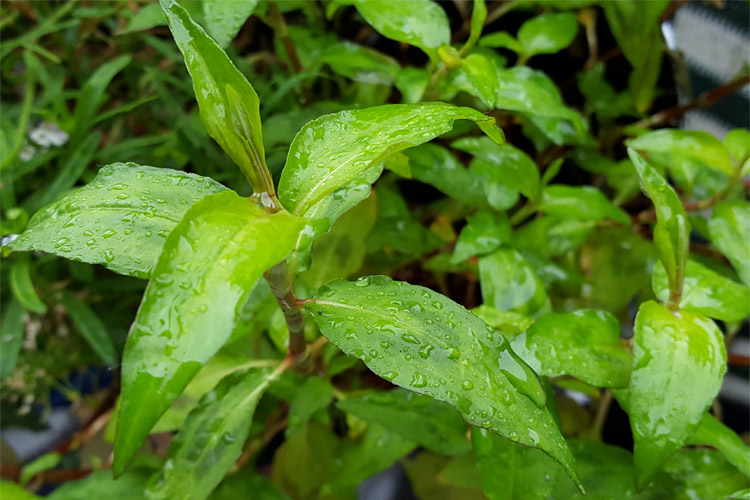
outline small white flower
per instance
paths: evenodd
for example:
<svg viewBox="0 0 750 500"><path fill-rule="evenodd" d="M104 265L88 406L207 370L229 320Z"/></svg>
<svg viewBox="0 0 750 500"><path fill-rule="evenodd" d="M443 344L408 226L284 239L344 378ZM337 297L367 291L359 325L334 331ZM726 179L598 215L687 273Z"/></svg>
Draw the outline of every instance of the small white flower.
<svg viewBox="0 0 750 500"><path fill-rule="evenodd" d="M57 124L52 122L42 122L40 125L30 131L29 137L36 145L43 147L58 147L63 145L68 141L69 135L65 131L61 130Z"/></svg>

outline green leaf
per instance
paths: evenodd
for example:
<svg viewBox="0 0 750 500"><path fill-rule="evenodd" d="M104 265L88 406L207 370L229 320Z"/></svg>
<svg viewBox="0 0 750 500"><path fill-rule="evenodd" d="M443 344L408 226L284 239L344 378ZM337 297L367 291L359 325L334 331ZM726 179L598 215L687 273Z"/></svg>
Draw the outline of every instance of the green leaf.
<svg viewBox="0 0 750 500"><path fill-rule="evenodd" d="M575 38L578 31L578 26L575 15L571 13L550 13L535 17L523 23L518 32L517 38L523 47L523 53L526 58L539 54L553 54L569 46Z"/></svg>
<svg viewBox="0 0 750 500"><path fill-rule="evenodd" d="M268 214L249 199L242 198L230 191L211 196L199 202L188 211L180 224L170 233L148 286L124 350L122 373L122 395L115 441L114 472L120 475L157 420L182 391L201 366L211 358L232 333L236 319L254 285L263 272L286 257L304 223L286 212Z"/></svg>
<svg viewBox="0 0 750 500"><path fill-rule="evenodd" d="M679 304L680 309L701 314L725 321L741 321L750 315L750 289L731 280L692 260L688 260L686 267L682 294ZM654 293L659 300L665 303L669 300L669 288L667 275L664 266L658 262L653 271L652 280Z"/></svg>
<svg viewBox="0 0 750 500"><path fill-rule="evenodd" d="M342 112L324 116L307 124L300 130L291 146L287 162L279 183L279 197L284 206L293 213L303 215L328 195L343 186L367 176L368 170L391 154L423 143L451 130L456 119L468 119L473 121L494 140L501 144L503 140L502 131L497 127L493 118L486 116L471 108L457 107L450 104L436 103L387 105ZM401 2L409 5L415 2Z"/></svg>
<svg viewBox="0 0 750 500"><path fill-rule="evenodd" d="M630 218L626 212L616 206L599 190L591 186L548 185L543 189L541 199L537 208L540 211L554 216L569 217L581 220L592 220L596 221L608 218L624 226L630 226Z"/></svg>
<svg viewBox="0 0 750 500"><path fill-rule="evenodd" d="M22 304L25 309L39 314L43 314L47 312L47 307L45 303L41 301L34 287L31 277L30 265L28 259L24 259L13 262L10 272L10 287L15 298Z"/></svg>
<svg viewBox="0 0 750 500"><path fill-rule="evenodd" d="M101 264L115 272L148 279L158 259L167 236L193 204L211 194L226 191L225 187L208 178L173 170L138 165L131 163L117 163L103 167L92 182L36 213L32 218L25 232L8 246L12 251L43 251L78 261Z"/></svg>
<svg viewBox="0 0 750 500"><path fill-rule="evenodd" d="M563 255L577 248L584 243L587 237L596 225L596 221L575 219L565 217L547 216L545 217L538 217L525 224L515 232L510 243L513 247L521 251L531 253L548 258Z"/></svg>
<svg viewBox="0 0 750 500"><path fill-rule="evenodd" d="M627 142L629 147L639 152L647 153L649 160L652 156L664 159L659 163L671 168L679 162L690 161L696 161L721 171L730 176L734 174L735 169L733 161L728 151L720 141L710 134L704 131L669 129L661 129L640 136Z"/></svg>
<svg viewBox="0 0 750 500"><path fill-rule="evenodd" d="M273 192L273 186L266 166L259 109L259 99L253 87L237 69L225 53L175 0L160 0L176 43L183 55L193 82L194 92L199 106L201 119L208 133L237 164L248 180L256 193Z"/></svg>
<svg viewBox="0 0 750 500"><path fill-rule="evenodd" d="M367 422L376 423L384 428L420 445L431 451L445 455L459 455L468 451L470 446L466 439L467 424L461 419L454 409L445 404L403 389L397 389L385 392L378 392L357 397L348 397L338 402L337 406L342 410Z"/></svg>
<svg viewBox="0 0 750 500"><path fill-rule="evenodd" d="M678 300L682 293L682 288L685 271L685 264L689 250L689 243L690 225L680 200L675 192L657 171L641 158L640 154L629 148L628 153L638 173L642 187L651 199L655 207L657 220L654 230L654 242L658 250L660 258L667 272L670 294L670 300Z"/></svg>
<svg viewBox="0 0 750 500"><path fill-rule="evenodd" d="M705 413L698 428L689 440L689 444L706 445L712 446L721 452L727 460L741 472L750 476L750 449L738 434L715 418L712 414Z"/></svg>
<svg viewBox="0 0 750 500"><path fill-rule="evenodd" d="M552 417L545 407L545 391L537 376L510 348L508 341L498 332L454 302L441 295L422 287L394 281L384 276L362 277L357 282L335 281L322 287L317 297L306 305L324 335L345 353L361 358L372 371L396 385L450 404L471 424L487 428L514 441L541 449L563 464L570 475L575 478L572 458Z"/></svg>
<svg viewBox="0 0 750 500"><path fill-rule="evenodd" d="M750 156L750 131L747 129L733 129L724 137L723 144L734 160L737 165L742 165Z"/></svg>
<svg viewBox="0 0 750 500"><path fill-rule="evenodd" d="M475 479L472 484L465 484L474 478L463 474L459 477L460 481L446 481L445 474L453 471L454 459L425 451L406 458L401 462L409 479L410 485L417 499L468 500L486 500L481 489L480 478ZM474 471L478 469L474 463Z"/></svg>
<svg viewBox="0 0 750 500"><path fill-rule="evenodd" d="M25 331L24 326L24 308L19 300L12 298L8 303L2 318L2 324L0 324L0 380L4 379L13 373L16 365L17 359L23 343Z"/></svg>
<svg viewBox="0 0 750 500"><path fill-rule="evenodd" d="M256 471L246 468L226 478L214 492L210 495L209 500L237 500L246 497L248 492L252 492L254 500L289 500L289 498L283 493L272 483L270 479Z"/></svg>
<svg viewBox="0 0 750 500"><path fill-rule="evenodd" d="M533 160L521 150L508 144L499 145L484 137L466 137L453 142L451 146L456 149L472 154L477 158L491 164L499 171L505 185L524 194L527 198L534 199L538 196L539 182L539 173Z"/></svg>
<svg viewBox="0 0 750 500"><path fill-rule="evenodd" d="M318 60L329 65L335 72L358 82L381 85L389 85L393 83L394 79L400 68L397 62L392 58L372 49L346 41L342 41L331 46L320 56Z"/></svg>
<svg viewBox="0 0 750 500"><path fill-rule="evenodd" d="M477 97L489 108L494 108L499 84L497 68L493 60L481 54L470 54L462 61L462 65L458 73L458 80L453 83L472 95ZM461 80L465 80L465 85Z"/></svg>
<svg viewBox="0 0 750 500"><path fill-rule="evenodd" d="M607 312L593 309L583 309L571 313L546 315L538 320L525 332L514 339L511 344L515 352L520 356L539 374L552 376L571 375L595 387L628 387L633 357L620 340L620 325L616 318Z"/></svg>
<svg viewBox="0 0 750 500"><path fill-rule="evenodd" d="M710 236L713 243L730 261L741 279L745 284L750 286L750 229L750 205L740 201L722 201L717 204L708 224Z"/></svg>
<svg viewBox="0 0 750 500"><path fill-rule="evenodd" d="M604 2L602 6L611 31L628 61L634 67L629 79L629 86L634 98L638 112L643 113L650 107L655 94L655 90L661 68L662 54L662 40L659 21L662 13L669 3L669 0L655 0L651 1L633 0L622 0L615 2Z"/></svg>
<svg viewBox="0 0 750 500"><path fill-rule="evenodd" d="M479 259L479 273L483 302L501 311L511 311L534 317L538 317L551 312L551 305L542 283L530 266L520 253L511 249L501 249Z"/></svg>
<svg viewBox="0 0 750 500"><path fill-rule="evenodd" d="M411 171L414 178L420 181L431 185L448 196L466 205L489 208L481 181L481 177L465 168L457 158L446 148L430 143L408 150L404 153L408 158Z"/></svg>
<svg viewBox="0 0 750 500"><path fill-rule="evenodd" d="M733 493L729 496L730 499L737 500L750 500L750 488L746 488L748 489L739 490Z"/></svg>
<svg viewBox="0 0 750 500"><path fill-rule="evenodd" d="M474 0L473 3L469 37L462 48L460 53L463 53L475 46L483 30L485 21L487 17L487 9L485 0Z"/></svg>
<svg viewBox="0 0 750 500"><path fill-rule="evenodd" d="M134 463L132 467L115 481L110 470L103 470L97 471L82 479L73 481L69 481L57 488L48 498L55 500L88 500L101 497L105 491L107 498L119 500L144 500L144 491L148 482L155 472L155 457L147 457L151 460Z"/></svg>
<svg viewBox="0 0 750 500"><path fill-rule="evenodd" d="M167 24L167 20L165 15L158 3L153 3L141 7L130 19L126 27L117 33L126 33L145 30L160 26Z"/></svg>
<svg viewBox="0 0 750 500"><path fill-rule="evenodd" d="M431 0L414 0L403 2L394 2L387 0L350 0L365 20L383 35L394 40L416 46L425 51L432 58L436 58L436 49L450 44L450 29L447 17L443 8Z"/></svg>
<svg viewBox="0 0 750 500"><path fill-rule="evenodd" d="M211 492L221 481L240 455L250 430L254 411L263 393L276 374L269 369L251 369L244 372L235 372L223 379L212 391L205 395L188 416L169 448L169 457L156 483L149 487L147 497L153 499L189 498L198 500L207 498Z"/></svg>
<svg viewBox="0 0 750 500"><path fill-rule="evenodd" d="M496 104L496 108L527 113L533 116L556 118L567 120L577 127L582 127L582 119L578 113L564 105L561 95L557 87L551 79L543 73L524 66L519 66L508 69L502 69L498 70L500 84Z"/></svg>
<svg viewBox="0 0 750 500"><path fill-rule="evenodd" d="M663 464L665 460L676 452L697 429L706 410L719 390L726 367L726 354L722 334L714 323L703 316L683 311L672 311L652 301L641 304L635 323L634 365L630 383L630 417L633 430L637 485L643 486Z"/></svg>
<svg viewBox="0 0 750 500"><path fill-rule="evenodd" d="M412 67L406 67L399 70L395 77L395 84L397 88L402 95L402 101L405 103L418 103L422 98L430 81L430 75L424 70Z"/></svg>
<svg viewBox="0 0 750 500"><path fill-rule="evenodd" d="M31 493L21 486L10 481L0 480L0 497L1 497L7 500L37 500L41 498Z"/></svg>
<svg viewBox="0 0 750 500"><path fill-rule="evenodd" d="M86 303L78 299L70 293L64 291L61 302L71 317L77 329L89 345L105 363L110 366L114 366L118 364L118 355L105 326L102 322Z"/></svg>
<svg viewBox="0 0 750 500"><path fill-rule="evenodd" d="M47 470L55 468L61 461L63 457L59 452L52 452L43 455L36 459L25 465L21 471L20 480L20 484L25 485L36 475Z"/></svg>
<svg viewBox="0 0 750 500"><path fill-rule="evenodd" d="M252 14L258 4L258 0L203 0L203 9L207 31L221 48L227 47L231 41L237 34L245 22Z"/></svg>
<svg viewBox="0 0 750 500"><path fill-rule="evenodd" d="M522 314L514 312L501 311L491 306L485 305L481 305L471 310L471 312L479 317L489 325L501 331L506 338L512 338L523 332L534 323L534 320Z"/></svg>
<svg viewBox="0 0 750 500"><path fill-rule="evenodd" d="M299 388L298 392L290 402L290 406L288 418L288 426L286 432L287 436L291 435L293 431L307 423L317 412L326 408L332 400L334 395L334 387L324 378L311 376L307 378Z"/></svg>
<svg viewBox="0 0 750 500"><path fill-rule="evenodd" d="M494 214L486 211L480 211L467 218L467 224L462 230L456 243L455 249L451 259L451 264L458 264L474 256L481 256L490 253L509 241L511 236L510 225L507 216Z"/></svg>
<svg viewBox="0 0 750 500"><path fill-rule="evenodd" d="M523 52L524 48L522 43L518 41L515 37L506 32L495 32L481 38L479 42L479 47L500 48L506 48L518 54Z"/></svg>

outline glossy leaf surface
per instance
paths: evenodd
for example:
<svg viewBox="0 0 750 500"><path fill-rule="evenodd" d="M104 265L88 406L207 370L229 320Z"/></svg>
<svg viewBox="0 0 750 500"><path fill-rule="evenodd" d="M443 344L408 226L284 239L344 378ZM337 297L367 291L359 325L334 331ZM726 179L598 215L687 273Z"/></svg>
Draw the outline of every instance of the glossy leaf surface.
<svg viewBox="0 0 750 500"><path fill-rule="evenodd" d="M652 301L641 304L635 323L634 363L630 383L630 417L633 429L637 485L644 485L663 464L665 460L676 452L698 428L706 409L718 392L726 366L726 353L722 334L714 323L703 316L683 311L672 311Z"/></svg>
<svg viewBox="0 0 750 500"><path fill-rule="evenodd" d="M192 80L197 101L199 105L201 119L209 135L215 139L240 168L256 192L272 192L273 186L269 186L259 111L259 99L253 87L237 69L225 53L190 16L187 11L174 0L160 0L176 43L183 55Z"/></svg>
<svg viewBox="0 0 750 500"><path fill-rule="evenodd" d="M22 305L25 309L38 314L42 314L46 313L48 309L46 304L41 300L34 286L31 276L30 264L28 259L23 259L13 263L10 272L10 287L14 296Z"/></svg>
<svg viewBox="0 0 750 500"><path fill-rule="evenodd" d="M411 171L414 178L431 185L447 195L466 205L489 208L480 177L463 166L451 151L435 144L425 144L408 150L404 153L408 158Z"/></svg>
<svg viewBox="0 0 750 500"><path fill-rule="evenodd" d="M470 445L466 439L467 425L453 408L448 405L403 389L396 389L385 392L378 392L357 397L348 397L338 402L337 406L342 410L365 421L375 423L392 432L399 434L404 438L413 441L431 451L446 455L458 455L470 450Z"/></svg>
<svg viewBox="0 0 750 500"><path fill-rule="evenodd" d="M399 386L450 404L470 423L489 429L514 441L541 449L563 464L571 477L575 477L572 458L554 421L544 405L546 397L544 389L536 374L510 349L509 343L499 332L446 297L422 287L394 281L386 277L375 276L362 278L356 282L334 281L321 288L317 297L307 307L324 335L346 353L360 358L377 374Z"/></svg>
<svg viewBox="0 0 750 500"><path fill-rule="evenodd" d="M666 165L675 165L678 161L691 160L700 162L725 173L731 176L734 172L734 166L730 154L721 142L709 133L703 131L670 129L663 129L650 132L628 142L628 146L632 149L652 155L659 154L666 155Z"/></svg>
<svg viewBox="0 0 750 500"><path fill-rule="evenodd" d="M114 471L120 474L160 416L182 391L201 366L211 358L233 331L235 320L257 280L265 270L282 260L292 248L295 237L303 226L303 221L284 212L269 215L250 200L239 197L235 192L225 192L206 198L190 209L181 223L169 235L128 337L123 357L122 378L122 396L116 433Z"/></svg>
<svg viewBox="0 0 750 500"><path fill-rule="evenodd" d="M528 316L537 317L551 312L551 305L543 284L527 262L520 253L511 249L501 249L479 259L479 273L483 299L485 303L501 311L511 311L521 313Z"/></svg>
<svg viewBox="0 0 750 500"><path fill-rule="evenodd" d="M590 309L583 309L571 313L546 315L539 319L525 332L514 339L511 344L515 352L520 356L539 374L553 376L566 374L571 375L596 387L628 387L632 356L620 341L620 326L616 318L607 312Z"/></svg>
<svg viewBox="0 0 750 500"><path fill-rule="evenodd" d="M239 30L252 13L257 5L258 0L204 0L203 7L207 31L220 47L227 47L231 41L237 34Z"/></svg>
<svg viewBox="0 0 750 500"><path fill-rule="evenodd" d="M511 234L508 218L504 215L498 215L485 211L480 211L467 218L467 224L462 230L456 243L455 249L450 262L456 264L475 256L481 256L492 252L510 240Z"/></svg>
<svg viewBox="0 0 750 500"><path fill-rule="evenodd" d="M750 286L750 205L739 201L731 202L724 201L717 204L708 225L712 242L730 261L741 279L746 285Z"/></svg>
<svg viewBox="0 0 750 500"><path fill-rule="evenodd" d="M630 219L626 212L616 206L599 190L590 186L549 185L543 189L541 199L537 209L551 215L575 218L582 220L599 220L607 218L626 226L630 225Z"/></svg>
<svg viewBox="0 0 750 500"><path fill-rule="evenodd" d="M153 499L170 499L179 498L206 499L240 455L249 432L255 409L265 389L274 376L270 369L251 369L246 371L233 373L225 378L210 392L205 395L180 427L179 433L170 445L168 459L157 482L148 489L147 497Z"/></svg>
<svg viewBox="0 0 750 500"><path fill-rule="evenodd" d="M682 295L678 307L687 311L703 314L709 317L726 321L741 321L750 315L750 288L735 282L690 259L686 266ZM664 267L660 262L653 268L652 283L656 297L664 303L669 299L669 289L667 276Z"/></svg>
<svg viewBox="0 0 750 500"><path fill-rule="evenodd" d="M577 22L574 14L570 13L542 14L527 21L519 29L517 37L523 48L523 54L527 57L539 54L550 54L555 53L565 48L573 42L578 30Z"/></svg>
<svg viewBox="0 0 750 500"><path fill-rule="evenodd" d="M496 108L528 113L535 116L566 119L578 125L582 118L573 110L564 105L559 91L554 83L544 73L525 67L514 67L514 68L499 70L499 78L500 84L496 104Z"/></svg>
<svg viewBox="0 0 750 500"><path fill-rule="evenodd" d="M492 119L470 108L458 107L444 103L435 102L409 105L386 105L326 115L305 125L295 138L291 146L288 159L279 183L279 197L286 208L292 212L303 215L318 202L337 189L366 176L369 169L392 153L421 144L451 130L456 119L468 119L474 121L495 141L502 144L503 134Z"/></svg>
<svg viewBox="0 0 750 500"><path fill-rule="evenodd" d="M666 269L671 297L677 297L681 295L687 257L689 249L689 242L690 226L683 207L676 193L663 177L637 153L629 148L628 153L634 164L640 178L642 187L651 199L655 207L657 220L654 230L654 242L659 252L660 259Z"/></svg>
<svg viewBox="0 0 750 500"><path fill-rule="evenodd" d="M450 43L450 29L445 12L439 4L430 0L413 0L401 2L394 2L387 0L351 0L364 19L383 35L394 40L419 47L433 58L437 49Z"/></svg>
<svg viewBox="0 0 750 500"><path fill-rule="evenodd" d="M8 246L14 251L43 251L78 261L101 264L115 272L147 279L157 262L167 236L180 221L187 210L198 201L209 195L225 191L225 187L208 178L173 170L138 165L131 163L119 163L103 167L92 182L36 213L23 234Z"/></svg>
<svg viewBox="0 0 750 500"><path fill-rule="evenodd" d="M705 445L709 445L720 451L729 462L746 475L750 477L750 448L742 439L739 435L726 425L718 420L712 414L708 413L704 415L698 428L689 440L689 444Z"/></svg>

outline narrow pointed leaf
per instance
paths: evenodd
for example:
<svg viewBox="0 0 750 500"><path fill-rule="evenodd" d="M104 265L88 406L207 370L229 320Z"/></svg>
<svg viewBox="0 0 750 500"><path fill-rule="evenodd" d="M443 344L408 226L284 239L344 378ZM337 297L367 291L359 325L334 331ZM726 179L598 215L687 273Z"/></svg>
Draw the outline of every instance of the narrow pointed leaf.
<svg viewBox="0 0 750 500"><path fill-rule="evenodd" d="M25 259L14 262L10 271L10 287L14 296L23 306L27 310L40 314L46 313L48 309L46 304L40 298L37 293L31 278L31 272L29 260Z"/></svg>
<svg viewBox="0 0 750 500"><path fill-rule="evenodd" d="M259 0L205 0L203 3L203 8L207 30L219 46L223 48L228 46L231 41L236 35L245 22L252 14Z"/></svg>
<svg viewBox="0 0 750 500"><path fill-rule="evenodd" d="M725 425L708 412L703 417L697 430L689 440L689 444L704 445L712 446L721 452L727 460L741 472L750 477L750 448L735 431Z"/></svg>
<svg viewBox="0 0 750 500"><path fill-rule="evenodd" d="M253 87L237 69L225 53L190 16L187 11L174 0L160 0L176 43L183 55L193 82L196 99L199 105L201 119L209 135L215 139L240 168L256 192L273 192L273 186L269 186L259 110L259 99Z"/></svg>
<svg viewBox="0 0 750 500"><path fill-rule="evenodd" d="M708 225L712 242L730 261L741 279L746 285L750 286L750 204L738 201L732 202L725 201L717 204Z"/></svg>
<svg viewBox="0 0 750 500"><path fill-rule="evenodd" d="M317 203L335 190L367 176L369 169L391 154L426 142L451 130L456 119L468 119L473 121L495 141L502 144L503 135L493 119L472 109L439 102L432 103L386 105L326 115L305 125L296 136L291 146L287 162L279 183L279 196L282 203L290 212L303 215Z"/></svg>
<svg viewBox="0 0 750 500"><path fill-rule="evenodd" d="M741 321L750 315L750 287L742 285L731 280L694 261L688 260L686 268L682 295L680 299L679 307L684 310L702 314L712 318L728 321ZM657 298L663 302L667 301L669 297L669 290L668 281L665 269L661 263L657 263L654 267L652 278L653 289Z"/></svg>
<svg viewBox="0 0 750 500"><path fill-rule="evenodd" d="M556 376L565 374L573 376L596 387L627 387L629 382L632 356L620 341L620 326L616 318L605 311L586 309L564 314L551 314L544 316L537 321L525 332L515 338L511 344L516 353L524 359L534 370L543 375Z"/></svg>
<svg viewBox="0 0 750 500"><path fill-rule="evenodd" d="M406 439L413 441L431 451L446 455L459 455L468 451L470 446L466 439L467 424L461 419L456 411L448 405L403 389L396 389L391 391L375 393L357 397L348 397L338 402L337 406L342 410L363 420L377 424L392 432L399 434Z"/></svg>
<svg viewBox="0 0 750 500"><path fill-rule="evenodd" d="M184 422L169 448L169 456L158 480L147 492L147 497L151 500L185 498L199 500L207 498L211 492L221 481L240 455L248 435L257 403L275 374L269 369L256 368L241 372L236 372L226 377L212 390L203 397Z"/></svg>
<svg viewBox="0 0 750 500"><path fill-rule="evenodd" d="M71 317L77 329L89 345L106 364L110 366L115 366L118 362L118 355L105 326L99 318L86 303L78 299L72 294L64 292L61 302Z"/></svg>
<svg viewBox="0 0 750 500"><path fill-rule="evenodd" d="M158 259L167 236L180 221L187 210L198 201L209 195L224 191L225 187L209 178L173 170L138 165L131 163L117 163L102 168L92 182L36 213L31 219L25 233L7 246L14 251L43 251L78 261L101 264L115 272L148 279Z"/></svg>
<svg viewBox="0 0 750 500"><path fill-rule="evenodd" d="M502 311L511 311L521 313L528 316L537 317L551 312L551 304L542 282L522 255L515 250L504 248L479 259L479 272L480 282L484 303Z"/></svg>
<svg viewBox="0 0 750 500"><path fill-rule="evenodd" d="M122 395L115 441L114 469L116 474L121 473L160 416L182 391L201 366L212 357L232 333L236 319L254 285L263 272L287 256L304 222L283 211L270 215L252 201L229 191L206 198L190 209L180 224L170 233L148 286L125 347L122 371Z"/></svg>
<svg viewBox="0 0 750 500"><path fill-rule="evenodd" d="M670 293L670 297L679 298L681 294L685 270L685 264L689 250L689 241L690 225L683 207L676 193L663 177L635 151L629 148L628 153L638 173L642 187L651 199L655 207L657 220L654 230L654 242L658 250L661 261L666 269Z"/></svg>
<svg viewBox="0 0 750 500"><path fill-rule="evenodd" d="M24 338L24 309L20 302L16 299L11 299L8 303L2 318L2 324L0 324L0 381L13 373Z"/></svg>
<svg viewBox="0 0 750 500"><path fill-rule="evenodd" d="M487 9L485 0L473 0L472 14L470 28L470 35L462 49L462 53L475 46L482 33L487 15Z"/></svg>
<svg viewBox="0 0 750 500"><path fill-rule="evenodd" d="M721 332L711 320L700 315L682 311L672 311L652 301L641 304L635 323L634 363L630 383L630 416L635 444L634 449L637 485L643 486L663 464L665 460L682 447L699 426L706 410L718 392L726 366L726 352Z"/></svg>
<svg viewBox="0 0 750 500"><path fill-rule="evenodd" d="M456 303L430 290L381 276L360 278L357 282L335 281L322 287L317 297L306 305L324 335L346 353L361 358L375 373L401 387L448 403L457 408L462 417L471 424L486 428L516 442L539 448L560 462L574 479L573 460L556 424L545 406L546 393L538 377L511 349L507 340L497 331Z"/></svg>

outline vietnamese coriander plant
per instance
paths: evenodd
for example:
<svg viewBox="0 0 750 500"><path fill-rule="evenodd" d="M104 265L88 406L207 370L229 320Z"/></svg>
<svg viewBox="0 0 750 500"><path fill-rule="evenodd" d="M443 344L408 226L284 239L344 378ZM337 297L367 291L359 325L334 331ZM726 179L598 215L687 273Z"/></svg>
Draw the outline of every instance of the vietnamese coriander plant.
<svg viewBox="0 0 750 500"><path fill-rule="evenodd" d="M409 476L435 475L446 490L479 487L488 499L656 498L748 498L749 447L711 411L727 368L726 344L750 313L750 212L741 181L750 173L750 136L746 130L732 130L723 142L703 132L651 128L646 118L627 130L619 163L597 152L587 117L611 124L617 115L642 116L652 103L660 65L644 59L625 35L634 16L657 20L667 2L604 2L603 10L635 74L619 100L596 64L578 79L589 113L586 117L566 106L550 79L525 64L540 54L553 54L570 44L591 11L546 13L525 22L515 37L503 31L481 36L489 12L483 0L474 1L464 43L453 46L443 7L430 1L347 0L329 3L330 12L350 4L381 35L419 48L427 55L429 71L413 68L394 76L404 102L340 110L308 121L294 137L278 181L267 167L258 94L221 47L229 43L209 34L177 0L159 0L170 30L186 62L205 129L242 171L254 194L245 198L209 177L130 163L104 165L94 180L38 210L22 233L4 247L13 252L45 252L149 281L122 353L120 393L113 419L115 485L143 466L139 453L151 432L175 431L166 461L149 470L138 490L151 499L204 499L243 473L258 480L243 498L352 498L359 482L420 448L420 469L407 465ZM381 251L381 262L399 263L399 246L434 256L424 265L440 278L429 288L359 270L365 246ZM397 193L397 175L433 185L455 203L425 231ZM269 335L276 349L228 367L211 368L218 351L233 348L260 313L274 317ZM533 144L559 144L552 157L535 159L506 142L494 110L512 112ZM255 438L276 424L287 431L269 480L243 465L269 443ZM602 424L614 400L628 414L634 452L601 442ZM605 177L609 189L552 183L564 159ZM481 290L482 305L455 302L441 293L450 274L464 275ZM608 272L593 249L614 244L627 254L619 270ZM290 40L275 3L266 3L268 20L284 43ZM357 368L362 378L375 374L379 379L340 386L333 378ZM634 214L622 208L642 190L652 202ZM691 231L710 243L710 252L691 255ZM574 408L571 392L589 398L594 417ZM105 341L97 352L109 364L118 364L118 354ZM497 48L517 54L518 65L506 69ZM576 286L581 300L550 300L554 289L562 296ZM650 275L652 283L631 285L627 273ZM450 104L460 92L472 97L470 106ZM452 150L429 141L450 133ZM329 55L328 64L345 64L346 54ZM658 39L657 27L644 27L646 40ZM415 488L419 498L442 498L439 494ZM331 251L347 231L358 236ZM630 304L637 315L613 315ZM185 393L197 400L181 412ZM258 2L247 1L244 21ZM613 109L626 98L626 113ZM19 284L29 277L19 265ZM579 259L583 273L570 271Z"/></svg>

